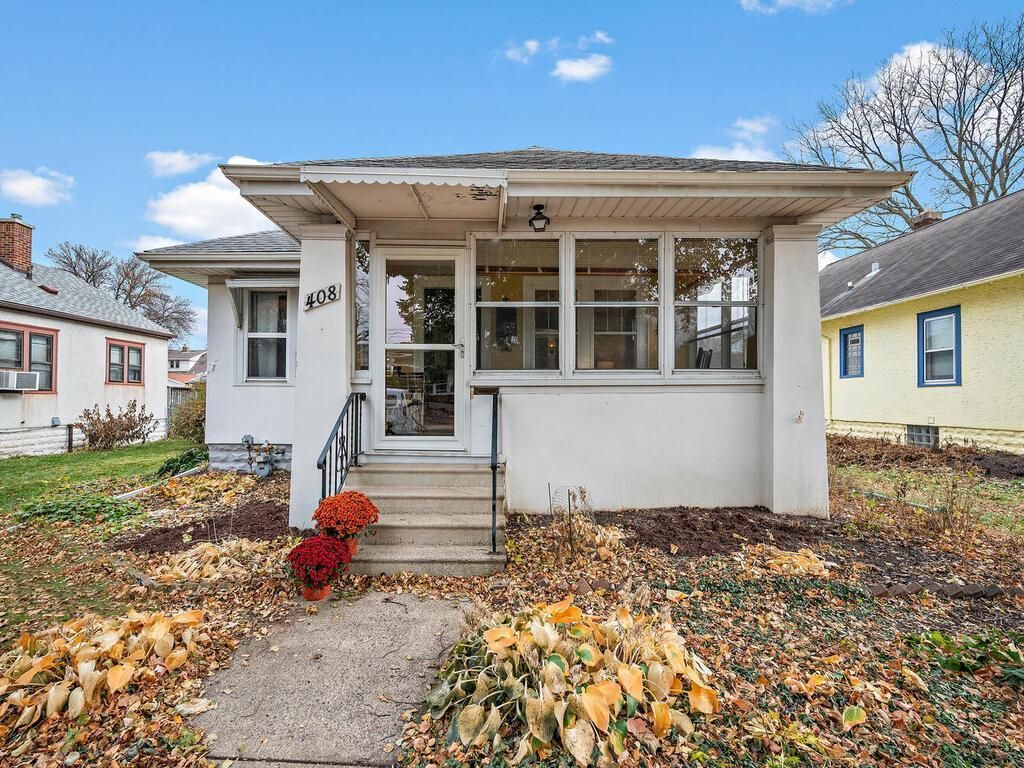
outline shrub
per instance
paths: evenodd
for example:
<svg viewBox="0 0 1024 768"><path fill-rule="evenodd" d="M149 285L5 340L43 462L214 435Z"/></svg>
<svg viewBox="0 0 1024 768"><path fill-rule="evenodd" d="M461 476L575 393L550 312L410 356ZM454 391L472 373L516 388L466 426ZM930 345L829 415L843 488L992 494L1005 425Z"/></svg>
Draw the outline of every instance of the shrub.
<svg viewBox="0 0 1024 768"><path fill-rule="evenodd" d="M317 524L318 530L327 535L342 538L357 536L370 525L376 523L379 517L379 510L368 497L356 491L345 491L322 500L312 518Z"/></svg>
<svg viewBox="0 0 1024 768"><path fill-rule="evenodd" d="M194 384L195 396L178 405L170 419L168 432L169 436L187 440L197 443L205 443L206 390L205 384Z"/></svg>
<svg viewBox="0 0 1024 768"><path fill-rule="evenodd" d="M144 404L140 406L137 400L133 399L115 414L108 404L102 414L98 404L83 411L75 425L84 433L89 449L108 450L134 442L144 442L156 428L156 417L146 409Z"/></svg>
<svg viewBox="0 0 1024 768"><path fill-rule="evenodd" d="M338 575L345 570L352 557L347 545L341 540L325 536L315 536L303 540L288 553L287 558L296 579L306 587L319 588L328 584Z"/></svg>
<svg viewBox="0 0 1024 768"><path fill-rule="evenodd" d="M206 445L201 445L188 448L180 454L167 460L162 464L157 473L158 476L172 475L176 475L200 465L209 460L209 453Z"/></svg>
<svg viewBox="0 0 1024 768"><path fill-rule="evenodd" d="M40 519L77 523L101 520L105 522L117 522L140 513L142 509L138 504L126 499L118 499L101 494L74 492L68 492L53 497L25 504L16 515L19 520Z"/></svg>

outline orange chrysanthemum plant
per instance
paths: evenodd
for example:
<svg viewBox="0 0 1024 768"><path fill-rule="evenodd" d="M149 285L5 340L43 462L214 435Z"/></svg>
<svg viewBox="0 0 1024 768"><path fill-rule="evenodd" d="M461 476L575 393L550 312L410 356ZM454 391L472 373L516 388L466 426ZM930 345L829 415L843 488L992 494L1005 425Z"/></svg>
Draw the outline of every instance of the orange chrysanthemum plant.
<svg viewBox="0 0 1024 768"><path fill-rule="evenodd" d="M319 531L323 534L342 539L353 538L360 535L371 525L379 520L379 511L375 504L365 495L356 491L344 491L321 501L313 517Z"/></svg>

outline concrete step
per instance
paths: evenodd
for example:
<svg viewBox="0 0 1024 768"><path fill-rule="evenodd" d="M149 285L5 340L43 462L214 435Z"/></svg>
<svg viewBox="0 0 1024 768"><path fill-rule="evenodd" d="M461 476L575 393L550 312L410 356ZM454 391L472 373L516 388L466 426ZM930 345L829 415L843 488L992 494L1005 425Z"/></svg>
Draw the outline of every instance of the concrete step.
<svg viewBox="0 0 1024 768"><path fill-rule="evenodd" d="M345 490L356 490L365 494L376 504L382 515L407 515L424 513L461 516L479 514L490 514L491 504L491 488L465 487L406 486L373 486L358 482L346 482ZM499 483L498 494L498 508L500 514L503 510L504 488Z"/></svg>
<svg viewBox="0 0 1024 768"><path fill-rule="evenodd" d="M451 464L374 462L351 468L345 487L354 487L357 483L372 487L414 486L423 487L474 487L491 489L491 472L488 465L478 464ZM504 485L503 468L499 467L498 474L499 489Z"/></svg>
<svg viewBox="0 0 1024 768"><path fill-rule="evenodd" d="M412 514L383 514L377 524L371 528L372 534L360 540L360 553L369 548L400 544L419 544L425 546L470 546L489 547L491 540L491 515L451 515L426 512ZM505 540L504 528L505 524L504 514L499 511L497 522L498 545L503 548Z"/></svg>
<svg viewBox="0 0 1024 768"><path fill-rule="evenodd" d="M500 549L497 555L490 554L489 547L477 546L424 546L408 544L391 544L361 548L349 567L355 573L375 575L407 572L446 576L473 576L488 575L503 570L505 566L505 554Z"/></svg>

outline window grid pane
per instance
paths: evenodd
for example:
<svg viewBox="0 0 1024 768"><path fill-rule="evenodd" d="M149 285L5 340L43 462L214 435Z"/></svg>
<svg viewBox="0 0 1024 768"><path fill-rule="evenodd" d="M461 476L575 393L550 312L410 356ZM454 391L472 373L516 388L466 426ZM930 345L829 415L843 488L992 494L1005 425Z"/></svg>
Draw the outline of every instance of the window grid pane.
<svg viewBox="0 0 1024 768"><path fill-rule="evenodd" d="M108 373L108 379L113 382L124 382L124 347L120 345L110 345L109 350Z"/></svg>
<svg viewBox="0 0 1024 768"><path fill-rule="evenodd" d="M52 371L53 363L52 355L53 351L53 336L44 334L30 334L30 370L39 373L38 382L39 389L48 391L53 389Z"/></svg>
<svg viewBox="0 0 1024 768"><path fill-rule="evenodd" d="M0 368L7 369L15 369L20 370L23 365L23 332L5 329L0 329Z"/></svg>
<svg viewBox="0 0 1024 768"><path fill-rule="evenodd" d="M250 293L250 307L248 329L250 333L273 334L283 334L287 332L287 292L254 291Z"/></svg>

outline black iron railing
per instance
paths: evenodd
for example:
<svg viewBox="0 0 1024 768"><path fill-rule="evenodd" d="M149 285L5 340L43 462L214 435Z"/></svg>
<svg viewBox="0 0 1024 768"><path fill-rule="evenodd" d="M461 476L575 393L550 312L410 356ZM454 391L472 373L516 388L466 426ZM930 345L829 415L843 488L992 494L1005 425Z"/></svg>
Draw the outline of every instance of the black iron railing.
<svg viewBox="0 0 1024 768"><path fill-rule="evenodd" d="M366 393L354 392L347 399L325 445L318 458L317 467L321 472L321 500L342 491L350 466L358 466L359 456L363 453L361 439L362 403L366 398Z"/></svg>
<svg viewBox="0 0 1024 768"><path fill-rule="evenodd" d="M499 400L499 393L496 388L491 394L492 400L491 427L491 450L490 463L492 486L491 504L492 508L491 545L491 554L497 554L497 485L498 451Z"/></svg>

